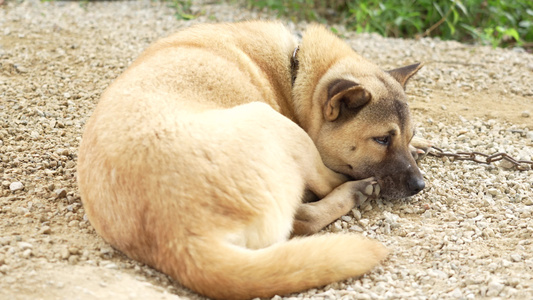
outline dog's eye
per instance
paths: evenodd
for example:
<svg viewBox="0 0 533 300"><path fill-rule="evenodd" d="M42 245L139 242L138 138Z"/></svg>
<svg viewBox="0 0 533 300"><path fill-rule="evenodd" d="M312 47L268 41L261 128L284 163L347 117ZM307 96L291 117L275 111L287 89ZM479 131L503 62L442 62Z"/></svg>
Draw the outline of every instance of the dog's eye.
<svg viewBox="0 0 533 300"><path fill-rule="evenodd" d="M390 143L390 138L391 140L390 136L385 136L381 137L377 137L373 139L378 143L382 145L388 146Z"/></svg>

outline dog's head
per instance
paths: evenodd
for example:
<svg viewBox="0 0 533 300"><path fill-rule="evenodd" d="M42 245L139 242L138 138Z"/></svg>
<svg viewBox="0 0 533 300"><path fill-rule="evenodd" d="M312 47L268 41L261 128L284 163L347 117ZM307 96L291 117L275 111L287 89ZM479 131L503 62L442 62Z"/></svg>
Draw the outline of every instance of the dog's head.
<svg viewBox="0 0 533 300"><path fill-rule="evenodd" d="M326 166L335 171L349 176L357 180L372 177L376 178L381 188L381 196L388 198L401 198L416 194L424 188L424 179L411 153L409 145L414 133L404 89L407 82L420 68L420 63L386 72L354 52L351 47L322 26L311 26L306 30L299 48L294 52L291 64L293 75L293 96L297 121L308 133L315 143Z"/></svg>
<svg viewBox="0 0 533 300"><path fill-rule="evenodd" d="M409 144L415 134L404 90L407 80L421 68L420 63L385 72L369 63L347 59L338 63L321 78L315 91L316 103L322 104L322 123L315 133L314 140L326 166L335 171L349 176L357 180L372 177L376 178L381 188L381 196L388 198L400 198L413 195L421 191L425 185L422 175L411 153Z"/></svg>

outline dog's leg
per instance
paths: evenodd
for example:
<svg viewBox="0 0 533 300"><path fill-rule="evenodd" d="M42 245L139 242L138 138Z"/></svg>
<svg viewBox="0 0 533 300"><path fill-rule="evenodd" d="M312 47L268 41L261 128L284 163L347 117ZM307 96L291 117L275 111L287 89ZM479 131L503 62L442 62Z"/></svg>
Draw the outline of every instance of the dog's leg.
<svg viewBox="0 0 533 300"><path fill-rule="evenodd" d="M433 143L428 140L418 137L415 136L412 140L410 144L410 149L411 153L415 160L418 160L424 158L427 154Z"/></svg>
<svg viewBox="0 0 533 300"><path fill-rule="evenodd" d="M297 210L293 227L292 235L307 235L316 233L329 224L340 217L346 214L354 207L362 204L370 197L374 197L379 196L380 188L374 178L370 178L362 180L346 182L336 188L324 198L319 201L310 203L302 203Z"/></svg>
<svg viewBox="0 0 533 300"><path fill-rule="evenodd" d="M336 188L347 181L348 179L345 175L335 172L324 165L317 150L316 153L314 166L314 170L310 170L307 174L306 178L307 186L311 192L313 192L320 199L324 198L329 194Z"/></svg>

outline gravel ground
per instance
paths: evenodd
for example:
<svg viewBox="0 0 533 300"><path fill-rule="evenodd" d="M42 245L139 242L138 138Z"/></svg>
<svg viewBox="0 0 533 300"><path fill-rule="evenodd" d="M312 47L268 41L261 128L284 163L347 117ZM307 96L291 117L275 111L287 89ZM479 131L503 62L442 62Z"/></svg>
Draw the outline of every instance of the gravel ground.
<svg viewBox="0 0 533 300"><path fill-rule="evenodd" d="M0 170L2 174L0 192L0 299L204 299L178 285L164 275L127 258L107 245L94 231L86 219L75 182L77 149L84 124L98 100L100 94L133 60L150 43L179 29L197 23L272 17L266 13L250 12L239 6L197 1L193 9L200 16L192 21L175 20L172 9L155 1L106 2L71 2L7 1L0 9ZM489 165L455 161L428 156L419 163L427 180L427 188L417 196L392 202L372 201L332 224L324 231L357 231L381 241L393 250L389 260L366 276L287 296L287 299L463 299L496 298L533 299L533 171L517 171L505 163ZM427 64L408 85L412 110L421 136L446 149L456 151L505 152L518 159L533 160L533 56L520 49L506 50L477 47L434 39L410 40L388 39L375 35L357 35L335 26L357 51L386 69L421 60ZM301 31L305 24L286 23L296 32Z"/></svg>

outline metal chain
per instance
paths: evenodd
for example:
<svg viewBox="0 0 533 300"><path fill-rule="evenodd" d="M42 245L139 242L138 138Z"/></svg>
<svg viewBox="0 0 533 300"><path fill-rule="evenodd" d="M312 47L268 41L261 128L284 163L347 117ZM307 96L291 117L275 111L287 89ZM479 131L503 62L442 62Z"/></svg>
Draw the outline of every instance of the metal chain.
<svg viewBox="0 0 533 300"><path fill-rule="evenodd" d="M429 149L427 154L437 157L449 157L454 160L463 161L472 161L477 163L481 163L488 164L498 161L503 160L507 161L513 164L516 169L522 171L533 169L533 161L521 160L517 160L505 153L497 153L490 155L478 152L460 152L454 153L450 152L446 152L438 147L433 146ZM435 149L437 151L431 151L431 149Z"/></svg>

